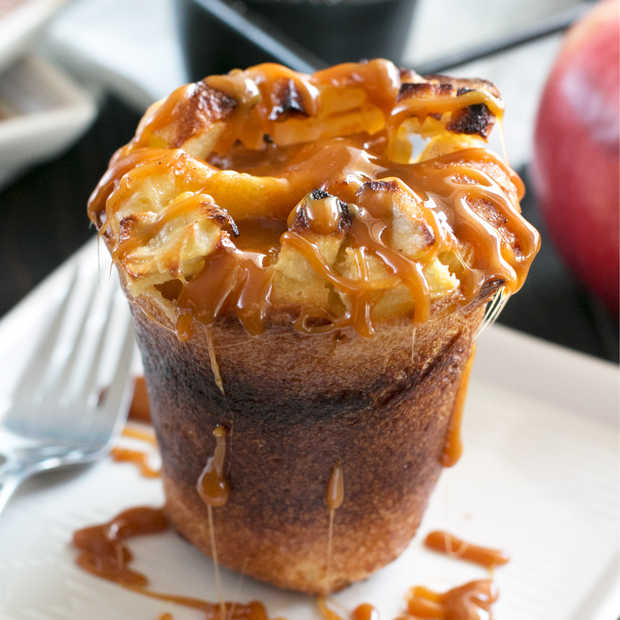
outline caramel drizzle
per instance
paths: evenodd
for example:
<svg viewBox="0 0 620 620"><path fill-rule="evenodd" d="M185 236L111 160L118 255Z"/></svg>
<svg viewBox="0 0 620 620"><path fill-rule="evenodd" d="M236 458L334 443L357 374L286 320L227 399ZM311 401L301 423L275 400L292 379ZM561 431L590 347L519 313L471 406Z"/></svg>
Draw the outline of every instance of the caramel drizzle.
<svg viewBox="0 0 620 620"><path fill-rule="evenodd" d="M151 467L150 462L150 455L146 452L125 447L115 446L110 451L110 455L113 460L120 463L131 463L135 465L143 477L150 478L156 478L160 476L161 472L158 470Z"/></svg>
<svg viewBox="0 0 620 620"><path fill-rule="evenodd" d="M153 445L157 445L157 441L154 432L150 429L146 429L138 428L134 426L125 426L122 431L122 436L132 439L139 440Z"/></svg>
<svg viewBox="0 0 620 620"><path fill-rule="evenodd" d="M356 208L347 234L356 253L359 279L346 278L329 266L309 233L288 228L268 251L241 250L229 232L223 229L218 249L206 257L203 271L188 283L181 278L182 291L175 301L178 309L177 333L183 341L191 336L192 317L208 325L224 313L235 313L251 334L262 332L271 303L273 257L285 243L293 246L332 287L350 300L343 314L335 317L321 310L334 327L353 326L363 336L374 333L372 307L377 294L404 284L411 293L414 325L428 320L431 310L430 291L422 270L442 252L468 248L468 256L462 258L461 291L466 301L474 298L485 281L500 280L509 295L521 287L540 242L537 232L521 216L518 205L524 189L516 174L485 148L468 148L416 163L400 163L404 157L391 158L392 147L405 120L417 120L423 134L432 137L448 130L458 114L475 106L502 120L502 103L488 87L464 88L446 95L442 84L421 83L411 72L399 72L391 62L377 60L359 64L347 63L308 76L268 63L179 88L161 105L150 108L132 141L113 156L108 170L89 200L89 214L109 243L114 259L123 264L127 256L174 218L200 205L239 222L254 217L286 218L292 207L316 188L324 188ZM372 213L360 188L385 177L401 178L419 200L422 217L433 224L434 239L428 252L414 260L388 247L388 212ZM126 234L111 215L117 212L140 180L172 170L181 194L138 234ZM246 158L245 174L259 173L254 191L238 192L229 171L193 157L182 146L207 130L213 133L209 152L225 159L240 149L262 153L264 157ZM370 259L379 259L391 276L371 280L368 276ZM492 165L507 175L512 188L503 188L483 167ZM512 241L507 240L482 212L491 208ZM315 331L301 315L295 327ZM310 221L311 232L321 228L320 218ZM272 164L264 161L270 151L276 151ZM424 129L427 119L433 120L432 129ZM268 136L273 149L266 148L264 136Z"/></svg>
<svg viewBox="0 0 620 620"><path fill-rule="evenodd" d="M428 534L424 542L425 546L435 551L447 554L449 556L469 561L490 569L503 565L509 562L509 556L501 550L478 545L464 541L456 536L445 531L435 530Z"/></svg>
<svg viewBox="0 0 620 620"><path fill-rule="evenodd" d="M350 620L380 620L380 616L378 610L372 605L368 603L362 603L354 609L350 616ZM325 598L319 597L317 601L317 605L320 613L324 620L343 620L342 616L329 607Z"/></svg>
<svg viewBox="0 0 620 620"><path fill-rule="evenodd" d="M480 620L482 611L487 612L487 620L492 620L492 606L498 598L497 590L490 579L483 579L469 582L461 586L456 587L442 593L437 592L423 586L415 586L410 592L408 603L408 613L417 618L425 619L429 618L443 620Z"/></svg>
<svg viewBox="0 0 620 620"><path fill-rule="evenodd" d="M217 551L213 511L213 507L220 507L227 503L230 492L230 488L224 472L226 449L226 430L223 426L217 425L213 432L216 442L214 453L208 460L197 482L197 491L207 508L211 551L215 572L216 586L220 603L220 620L226 620L226 607L224 601L220 570Z"/></svg>
<svg viewBox="0 0 620 620"><path fill-rule="evenodd" d="M137 507L125 510L106 523L77 530L73 536L72 543L78 552L76 563L84 570L95 576L115 583L144 596L202 611L208 620L268 620L268 615L262 603L255 601L245 604L226 602L217 604L197 598L157 592L149 589L147 577L131 568L132 554L125 542L135 536L162 533L169 529L169 523L162 509L146 507ZM491 580L485 579L470 582L442 593L436 592L422 586L416 586L411 590L408 602L408 613L419 618L431 618L447 620L479 620L481 611L487 611L491 620L491 606L497 599L497 592ZM371 605L365 603L356 607L351 616L351 620L379 620L378 611ZM324 598L318 598L319 610L325 620L343 620L341 616L329 608Z"/></svg>
<svg viewBox="0 0 620 620"><path fill-rule="evenodd" d="M245 604L226 602L224 606L224 615L222 615L222 604L191 597L161 593L148 589L148 580L146 576L134 570L130 566L133 556L126 544L127 540L136 536L165 532L170 527L162 508L137 507L123 511L106 523L77 530L73 536L72 544L78 551L76 562L82 569L98 577L118 584L125 588L153 599L176 604L205 612L207 620L269 620L265 608L261 602L255 601Z"/></svg>
<svg viewBox="0 0 620 620"><path fill-rule="evenodd" d="M474 343L469 357L463 370L453 407L453 409L448 428L446 440L440 461L443 467L452 467L457 463L462 455L463 449L463 444L461 434L464 409L469 379L475 355L476 346Z"/></svg>
<svg viewBox="0 0 620 620"><path fill-rule="evenodd" d="M329 511L329 519L325 579L328 580L330 572L331 566L333 546L333 536L335 512L342 504L344 500L344 483L343 472L341 464L337 463L332 469L326 491L326 501Z"/></svg>

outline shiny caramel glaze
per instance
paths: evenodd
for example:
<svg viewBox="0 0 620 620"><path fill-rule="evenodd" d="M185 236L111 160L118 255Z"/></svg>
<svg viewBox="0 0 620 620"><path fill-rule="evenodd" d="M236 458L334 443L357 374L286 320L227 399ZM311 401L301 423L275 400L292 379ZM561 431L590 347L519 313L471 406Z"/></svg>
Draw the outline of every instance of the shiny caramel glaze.
<svg viewBox="0 0 620 620"><path fill-rule="evenodd" d="M125 437L138 440L155 445L157 444L156 438L154 432L149 428L142 428L132 425L126 425L123 429L121 434Z"/></svg>
<svg viewBox="0 0 620 620"><path fill-rule="evenodd" d="M363 603L358 605L349 616L350 620L380 620L380 616L378 610L372 605L368 603ZM318 608L323 620L345 620L343 617L328 606L326 599L319 597L317 601Z"/></svg>
<svg viewBox="0 0 620 620"><path fill-rule="evenodd" d="M341 506L344 500L344 479L342 465L339 463L332 468L326 491L326 502L330 511L335 511Z"/></svg>
<svg viewBox="0 0 620 620"><path fill-rule="evenodd" d="M223 506L228 500L230 492L229 485L224 472L224 467L226 452L226 431L223 426L217 425L213 432L216 442L214 453L208 460L197 482L197 490L203 502L209 506Z"/></svg>
<svg viewBox="0 0 620 620"><path fill-rule="evenodd" d="M351 620L380 620L380 616L378 611L373 605L366 603L357 606L352 613Z"/></svg>
<svg viewBox="0 0 620 620"><path fill-rule="evenodd" d="M165 532L170 526L162 508L137 507L125 510L109 521L100 525L91 526L76 531L73 536L72 544L79 551L76 561L81 568L94 575L151 598L176 604L204 612L206 620L270 620L263 604L255 600L246 604L226 602L223 611L221 605L197 598L157 592L148 589L148 578L130 567L133 556L126 544L127 540L136 536ZM171 618L170 613L161 616Z"/></svg>
<svg viewBox="0 0 620 620"><path fill-rule="evenodd" d="M469 582L461 586L456 587L442 593L436 592L423 586L416 586L410 591L408 603L408 613L415 618L424 619L429 618L441 620L493 620L492 607L498 597L497 589L490 579L482 579Z"/></svg>
<svg viewBox="0 0 620 620"><path fill-rule="evenodd" d="M437 297L450 297L446 311L471 302L489 282L501 282L508 294L520 289L539 244L538 234L520 215L519 201L524 192L520 178L486 147L486 137L504 110L497 90L487 82L418 75L398 68L385 59L339 65L307 76L274 64L264 64L183 86L147 111L132 141L113 156L108 170L90 198L88 210L120 268L129 294L153 296L175 319L180 339L190 338L194 319L210 325L220 316L235 314L251 334L261 333L270 317L285 309L297 329L311 332L353 326L360 335L373 336L378 321L406 316L416 325L429 320ZM430 141L422 152L413 153L410 138L415 133ZM163 177L168 189L154 197Z"/></svg>
<svg viewBox="0 0 620 620"><path fill-rule="evenodd" d="M472 366L475 355L476 346L475 342L461 377L460 384L456 394L453 411L451 417L445 445L441 458L441 464L445 467L451 467L455 465L461 457L463 450L461 431L466 395Z"/></svg>
<svg viewBox="0 0 620 620"><path fill-rule="evenodd" d="M326 501L329 511L328 537L327 542L326 575L328 581L331 566L333 543L334 524L335 512L342 504L344 500L344 480L342 466L339 462L332 469L326 490Z"/></svg>
<svg viewBox="0 0 620 620"><path fill-rule="evenodd" d="M468 542L448 532L439 530L434 530L427 535L424 542L425 546L438 552L445 553L451 557L462 559L475 563L487 568L492 568L509 563L509 556L503 551L498 549L482 546Z"/></svg>
<svg viewBox="0 0 620 620"><path fill-rule="evenodd" d="M215 577L220 609L220 615L225 619L226 609L223 594L217 548L213 508L223 506L227 503L230 493L230 487L224 471L226 452L226 428L218 424L212 432L216 442L213 454L208 460L196 483L196 489L199 496L207 507L210 544L210 550L214 565Z"/></svg>
<svg viewBox="0 0 620 620"><path fill-rule="evenodd" d="M150 478L156 478L160 476L160 471L151 467L150 462L150 457L149 453L142 450L138 450L121 446L115 446L110 451L110 456L114 461L122 463L131 463L135 465L143 477Z"/></svg>
<svg viewBox="0 0 620 620"><path fill-rule="evenodd" d="M168 521L164 514L163 510L146 507L137 507L123 511L108 522L78 530L73 534L73 545L80 552L76 560L79 566L91 573L108 580L130 586L145 586L148 582L147 578L142 574L130 568L132 554L124 542L129 538L141 535L157 533L169 529Z"/></svg>

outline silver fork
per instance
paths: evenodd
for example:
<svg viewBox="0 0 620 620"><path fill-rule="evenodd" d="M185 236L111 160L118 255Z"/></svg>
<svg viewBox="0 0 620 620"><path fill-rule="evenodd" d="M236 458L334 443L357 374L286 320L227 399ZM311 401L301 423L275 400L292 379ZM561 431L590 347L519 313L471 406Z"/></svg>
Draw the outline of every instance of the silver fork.
<svg viewBox="0 0 620 620"><path fill-rule="evenodd" d="M111 278L106 283L99 277L86 278L76 266L66 293L53 312L17 382L3 416L0 410L0 513L19 484L33 474L65 466L92 462L106 455L114 438L124 423L127 413L131 384L130 377L134 348L133 330L124 301L120 303L118 287ZM107 360L115 367L103 395L99 394L102 361Z"/></svg>

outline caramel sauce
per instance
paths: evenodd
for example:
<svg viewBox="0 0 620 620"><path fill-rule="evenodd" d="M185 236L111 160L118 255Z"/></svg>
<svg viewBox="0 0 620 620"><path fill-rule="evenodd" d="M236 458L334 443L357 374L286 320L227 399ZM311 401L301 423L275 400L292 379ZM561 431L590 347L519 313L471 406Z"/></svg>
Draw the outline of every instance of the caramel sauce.
<svg viewBox="0 0 620 620"><path fill-rule="evenodd" d="M150 466L150 457L148 453L143 451L124 447L115 446L110 451L110 456L114 461L124 463L131 463L135 465L143 477L150 478L156 478L160 476L160 471L155 469Z"/></svg>
<svg viewBox="0 0 620 620"><path fill-rule="evenodd" d="M445 531L436 530L429 533L425 539L424 543L426 547L453 557L463 559L480 565L489 569L505 564L509 562L509 556L501 550L482 546L467 542Z"/></svg>
<svg viewBox="0 0 620 620"><path fill-rule="evenodd" d="M144 575L130 568L130 564L133 557L125 542L128 538L165 531L170 527L162 509L138 507L123 511L107 523L78 530L73 534L73 546L78 549L77 564L86 571L103 578L126 586L143 587L149 582Z"/></svg>
<svg viewBox="0 0 620 620"><path fill-rule="evenodd" d="M157 445L157 441L154 433L152 430L148 429L139 428L135 426L125 426L122 431L122 436L132 439L140 440L153 445Z"/></svg>
<svg viewBox="0 0 620 620"><path fill-rule="evenodd" d="M96 576L118 584L144 596L202 611L208 620L269 620L264 604L256 601L244 604L221 601L217 604L197 598L158 592L148 589L148 577L131 568L132 554L126 543L128 539L138 536L165 532L170 527L162 508L138 507L125 510L106 523L77 530L73 536L72 544L78 551L76 562L82 569ZM497 591L490 578L470 582L440 594L420 585L411 589L408 600L408 615L401 618L431 618L443 620L481 620L481 612L486 612L488 620L492 619L492 605L497 599ZM350 616L351 620L380 620L375 606L365 603L356 607ZM342 616L329 608L325 599L321 597L317 601L320 613L325 620L343 620ZM163 613L159 620L172 617ZM439 535L445 540L443 532L432 534ZM466 550L462 557L466 557Z"/></svg>
<svg viewBox="0 0 620 620"><path fill-rule="evenodd" d="M162 509L143 507L136 507L124 511L106 523L77 530L73 536L73 546L79 551L76 561L81 568L90 573L148 597L194 609L204 612L207 620L270 620L263 604L257 601L244 604L228 602L217 604L197 598L157 592L149 589L147 577L131 568L132 554L125 542L132 537L163 532L169 528L169 524ZM170 614L165 614L159 618L171 618Z"/></svg>
<svg viewBox="0 0 620 620"><path fill-rule="evenodd" d="M226 614L218 559L213 512L213 507L223 506L227 503L230 492L229 484L225 476L224 468L226 451L226 430L223 426L217 425L213 432L216 442L214 453L208 460L197 482L197 491L207 508L211 550L220 605L221 618L225 620Z"/></svg>
<svg viewBox="0 0 620 620"><path fill-rule="evenodd" d="M414 326L428 320L431 313L431 293L423 268L448 251L458 258L461 301L463 305L476 296L485 282L501 281L508 295L520 288L539 246L539 234L522 218L518 204L524 189L518 176L485 147L467 148L411 163L410 142L401 135L404 125L426 137L453 136L464 145L464 134L478 134L485 140L496 118L502 120L503 106L492 86L470 83L460 88L448 82L426 81L409 71L400 71L386 59L344 64L306 76L276 64L265 64L180 87L162 103L149 108L132 141L113 156L108 170L89 200L89 215L104 236L116 261L123 264L128 255L161 231L169 221L190 210L211 209L227 221L216 250L206 256L201 273L182 284L175 298L178 315L176 330L181 341L191 337L193 319L209 324L223 314L236 314L251 335L263 331L270 308L275 263L280 250L288 244L298 251L333 290L349 299L345 309L325 309L320 316L335 327L352 326L363 336L374 334L373 304L380 294L403 284L411 294ZM173 172L184 198L174 201L138 232L121 230L115 216L137 185L155 175ZM393 191L407 194L416 206L416 220L427 222L429 246L413 258L390 246ZM316 242L316 235L341 235L356 252L358 278L346 278L325 260ZM320 189L332 197L306 209L304 222L286 221L296 204ZM389 274L385 277L369 279L369 261L378 260ZM312 321L295 320L296 328L313 332ZM402 182L396 190L382 191L388 180ZM346 223L336 199L346 205ZM195 152L194 140L208 144Z"/></svg>
<svg viewBox="0 0 620 620"><path fill-rule="evenodd" d="M319 597L317 600L317 604L320 613L324 620L343 620L342 616L335 612L328 606L325 598Z"/></svg>
<svg viewBox="0 0 620 620"><path fill-rule="evenodd" d="M170 613L162 613L158 618L158 620L174 620L173 615Z"/></svg>
<svg viewBox="0 0 620 620"><path fill-rule="evenodd" d="M380 616L378 611L372 604L364 603L357 606L350 615L350 620L380 620ZM344 620L342 616L333 610L328 606L325 598L319 596L317 603L320 612L324 620Z"/></svg>
<svg viewBox="0 0 620 620"><path fill-rule="evenodd" d="M378 610L374 606L367 603L363 603L355 608L352 614L351 620L380 620L380 616Z"/></svg>
<svg viewBox="0 0 620 620"><path fill-rule="evenodd" d="M467 390L472 366L475 355L475 343L462 373L461 381L455 399L453 410L449 424L446 441L441 458L441 464L445 467L451 467L455 465L462 455L463 449L461 434L462 421Z"/></svg>
<svg viewBox="0 0 620 620"><path fill-rule="evenodd" d="M344 500L344 483L342 465L339 463L333 467L328 483L326 493L326 502L330 511L334 511L341 507Z"/></svg>
<svg viewBox="0 0 620 620"><path fill-rule="evenodd" d="M332 469L326 491L326 501L329 511L329 518L326 565L325 572L326 580L329 576L331 565L333 546L333 538L335 511L341 506L344 500L344 483L342 465L338 462Z"/></svg>
<svg viewBox="0 0 620 620"><path fill-rule="evenodd" d="M226 430L223 426L217 425L213 432L216 442L214 453L208 460L201 474L197 483L197 490L204 503L208 506L222 506L226 504L228 500L230 489L224 471L224 467L226 452Z"/></svg>
<svg viewBox="0 0 620 620"><path fill-rule="evenodd" d="M408 603L408 613L417 618L445 620L479 620L483 618L482 613L486 612L485 618L492 620L492 606L496 601L498 597L497 591L491 579L483 579L469 582L461 586L456 587L442 593L438 593L423 586L415 586L410 592Z"/></svg>

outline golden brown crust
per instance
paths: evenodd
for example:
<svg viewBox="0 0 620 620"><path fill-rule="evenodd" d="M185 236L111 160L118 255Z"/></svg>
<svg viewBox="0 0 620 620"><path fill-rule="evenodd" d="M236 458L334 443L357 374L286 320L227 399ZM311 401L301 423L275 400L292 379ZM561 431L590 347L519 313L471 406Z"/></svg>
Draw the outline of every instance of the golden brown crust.
<svg viewBox="0 0 620 620"><path fill-rule="evenodd" d="M214 510L218 552L222 564L280 586L312 593L327 593L363 578L399 555L413 537L441 468L440 461L456 390L483 312L483 303L424 325L416 331L415 357L411 360L411 326L405 322L382 326L371 340L346 332L306 336L289 327L270 325L263 334L250 339L234 319L220 320L210 327L226 394L222 395L214 381L208 352L206 327L198 323L189 345L179 342L166 319L146 297L131 300L152 406L153 420L162 452L168 516L181 534L206 553L210 552L206 511L194 485L214 447L213 428L222 423L230 429L226 467L231 490L228 505ZM325 576L328 516L325 494L331 468L340 461L344 471L345 501L335 514L333 569Z"/></svg>

